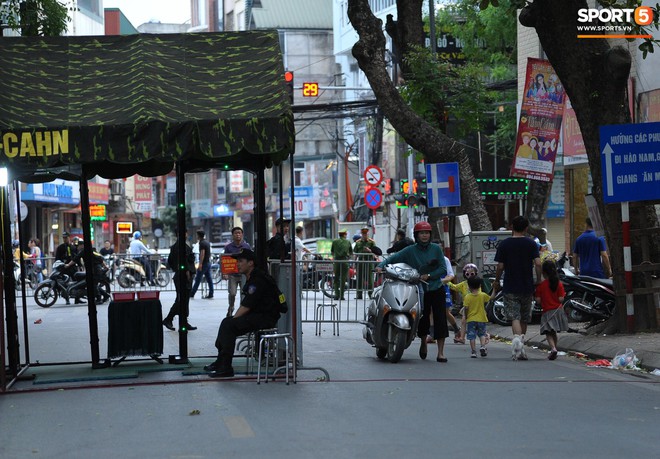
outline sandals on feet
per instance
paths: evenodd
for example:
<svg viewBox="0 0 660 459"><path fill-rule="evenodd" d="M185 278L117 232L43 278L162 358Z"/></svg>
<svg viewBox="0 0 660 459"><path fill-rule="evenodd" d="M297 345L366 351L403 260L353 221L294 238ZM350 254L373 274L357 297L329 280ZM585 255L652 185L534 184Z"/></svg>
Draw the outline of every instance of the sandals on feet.
<svg viewBox="0 0 660 459"><path fill-rule="evenodd" d="M554 360L556 359L558 354L557 350L552 350L549 355L548 358L550 360Z"/></svg>

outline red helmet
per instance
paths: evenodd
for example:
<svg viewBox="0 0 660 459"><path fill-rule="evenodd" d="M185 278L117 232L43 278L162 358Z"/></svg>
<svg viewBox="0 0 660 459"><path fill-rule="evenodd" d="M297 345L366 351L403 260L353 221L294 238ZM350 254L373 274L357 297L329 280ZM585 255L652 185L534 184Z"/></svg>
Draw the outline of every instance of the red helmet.
<svg viewBox="0 0 660 459"><path fill-rule="evenodd" d="M425 221L421 221L423 222L419 222L414 226L413 233L416 233L421 231L425 231L432 232L432 229L431 224Z"/></svg>

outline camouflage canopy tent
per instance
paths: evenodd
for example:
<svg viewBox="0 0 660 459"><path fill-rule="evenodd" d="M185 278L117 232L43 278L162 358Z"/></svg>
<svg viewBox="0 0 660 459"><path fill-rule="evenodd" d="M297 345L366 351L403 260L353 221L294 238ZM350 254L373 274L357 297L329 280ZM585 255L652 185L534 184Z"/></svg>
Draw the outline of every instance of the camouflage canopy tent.
<svg viewBox="0 0 660 459"><path fill-rule="evenodd" d="M278 164L292 152L294 144L293 117L284 82L282 61L277 32L272 31L232 33L70 37L4 37L0 43L0 166L8 167L10 180L45 181L60 178L75 179L97 175L107 178L127 177L132 175L157 176L171 171L175 161L185 161L193 168L218 167L255 171Z"/></svg>
<svg viewBox="0 0 660 459"><path fill-rule="evenodd" d="M68 37L3 37L0 41L0 167L7 167L10 181L43 182L58 178L80 181L82 209L88 207L87 180L97 175L106 178L121 178L137 174L149 177L167 174L177 166L177 202L184 203L184 176L186 172L215 168L250 171L256 174L255 194L257 233L265 242L266 224L264 205L264 169L281 164L294 150L294 126L292 109L283 76L282 55L276 30L232 33ZM13 275L5 269L5 300L10 374L20 368ZM87 261L92 365L98 365L100 361L90 257ZM81 212L86 253L91 253L89 212ZM2 211L2 241L11 241L8 213ZM186 208L177 205L179 235L183 236ZM9 204L5 187L0 187L0 203L4 210ZM180 356L187 357L185 333L180 335ZM12 266L11 252L4 250L4 266ZM0 386L5 386L3 364L0 368ZM257 249L264 261L262 242ZM180 244L180 258L184 258L184 246Z"/></svg>

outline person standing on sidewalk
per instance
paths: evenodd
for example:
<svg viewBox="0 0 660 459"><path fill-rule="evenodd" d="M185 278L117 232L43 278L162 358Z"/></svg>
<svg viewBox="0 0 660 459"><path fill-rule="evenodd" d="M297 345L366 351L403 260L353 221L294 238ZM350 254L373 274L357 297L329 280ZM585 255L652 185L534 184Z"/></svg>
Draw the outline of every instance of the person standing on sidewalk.
<svg viewBox="0 0 660 459"><path fill-rule="evenodd" d="M179 277L178 273L181 265L178 261L178 253L179 241L175 242L170 248L170 252L168 258L168 265L174 272L174 281L176 292L176 298L169 312L162 323L167 329L174 331L173 319L176 315L180 315L181 321L185 328L190 331L198 329L188 323L189 307L189 299L193 276L195 273L195 258L191 248L185 241L189 235L186 229L184 242L185 248L185 281L181 286L179 283Z"/></svg>
<svg viewBox="0 0 660 459"><path fill-rule="evenodd" d="M545 279L536 289L535 295L537 303L541 304L542 309L542 313L540 329L540 334L546 335L546 338L551 349L548 359L555 360L557 356L557 343L558 341L557 332L568 331L568 321L562 306L565 294L564 285L560 282L555 262L551 260L545 260L542 265L542 272Z"/></svg>
<svg viewBox="0 0 660 459"><path fill-rule="evenodd" d="M436 340L437 348L437 362L447 362L444 352L445 339L449 336L445 310L446 292L442 280L447 274L444 255L440 246L431 242L431 234L432 228L429 222L418 222L414 227L414 234L416 243L394 254L377 265L376 272L380 272L388 264L405 263L419 271L421 280L425 282L423 286L423 311L419 321L417 335L421 340L419 355L423 361L427 356L427 336L430 330L430 314L442 320L437 320L434 326L433 336Z"/></svg>
<svg viewBox="0 0 660 459"><path fill-rule="evenodd" d="M241 289L241 295L245 284L245 276L239 273L233 273L224 276L228 281L228 295L229 305L227 314L227 318L233 315L236 297L239 284ZM245 249L251 250L251 246L243 239L244 233L242 227L235 227L231 229L232 237L232 241L225 246L223 254L232 255L239 253Z"/></svg>
<svg viewBox="0 0 660 459"><path fill-rule="evenodd" d="M208 295L203 297L205 299L212 299L214 293L213 282L211 272L211 268L210 257L211 253L210 244L205 239L205 231L199 230L196 232L199 244L199 261L192 289L190 293L190 298L194 298L196 292L203 277L206 279L209 289Z"/></svg>
<svg viewBox="0 0 660 459"><path fill-rule="evenodd" d="M508 317L512 322L512 330L514 337L512 343L514 360L527 360L524 344L525 335L531 315L531 308L535 287L533 273L535 268L537 282L541 282L541 263L539 251L536 243L525 235L529 222L524 216L517 216L512 220L513 235L499 243L494 260L498 263L493 288L494 294L500 289L500 281L504 272L502 289L504 306Z"/></svg>
<svg viewBox="0 0 660 459"><path fill-rule="evenodd" d="M364 291L371 297L373 289L374 278L373 277L373 262L375 258L374 248L376 247L375 241L369 237L369 228L364 226L361 230L361 238L355 244L353 248L353 252L356 258L357 263L357 286L356 299L362 299Z"/></svg>
<svg viewBox="0 0 660 459"><path fill-rule="evenodd" d="M333 241L331 247L331 251L334 261L333 271L334 271L333 285L334 291L334 300L344 300L344 293L349 267L348 261L353 254L351 243L347 238L347 229L343 229L338 232L339 238Z"/></svg>
<svg viewBox="0 0 660 459"><path fill-rule="evenodd" d="M593 228L591 219L586 217L586 230L576 239L573 252L578 255L574 260L576 271L578 274L602 279L611 277L612 273L608 254L605 239L597 236Z"/></svg>

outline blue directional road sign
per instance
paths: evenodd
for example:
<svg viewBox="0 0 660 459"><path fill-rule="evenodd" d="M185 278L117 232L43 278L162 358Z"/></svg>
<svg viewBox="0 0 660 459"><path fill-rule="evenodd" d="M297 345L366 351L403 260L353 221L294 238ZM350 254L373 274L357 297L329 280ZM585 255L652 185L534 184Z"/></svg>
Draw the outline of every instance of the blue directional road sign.
<svg viewBox="0 0 660 459"><path fill-rule="evenodd" d="M382 202L382 194L380 190L376 188L368 188L365 192L364 196L364 200L367 207L371 209L375 209L379 208Z"/></svg>
<svg viewBox="0 0 660 459"><path fill-rule="evenodd" d="M458 163L437 163L426 165L427 195L427 207L452 207L461 205L460 192L459 169Z"/></svg>
<svg viewBox="0 0 660 459"><path fill-rule="evenodd" d="M660 199L660 123L647 123L600 126L600 144L604 203L611 203Z"/></svg>

